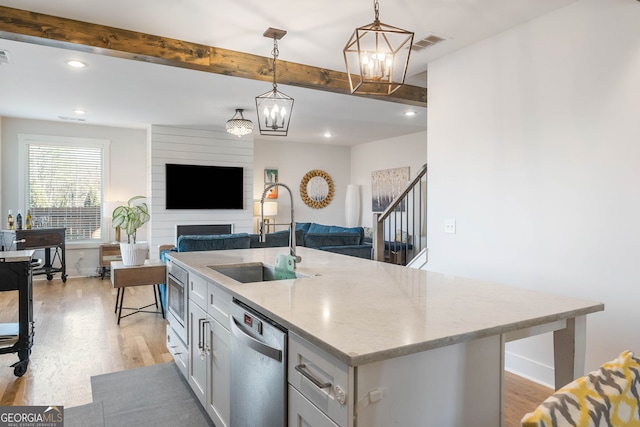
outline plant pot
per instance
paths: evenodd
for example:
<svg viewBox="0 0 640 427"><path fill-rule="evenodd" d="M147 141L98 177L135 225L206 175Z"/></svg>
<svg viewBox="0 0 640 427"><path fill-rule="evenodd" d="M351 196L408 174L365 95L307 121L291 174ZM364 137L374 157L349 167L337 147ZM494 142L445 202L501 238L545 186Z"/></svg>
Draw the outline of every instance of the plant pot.
<svg viewBox="0 0 640 427"><path fill-rule="evenodd" d="M148 246L147 242L127 243L121 242L120 245L121 253L122 257L122 261L125 266L135 266L142 265L147 257L148 251Z"/></svg>

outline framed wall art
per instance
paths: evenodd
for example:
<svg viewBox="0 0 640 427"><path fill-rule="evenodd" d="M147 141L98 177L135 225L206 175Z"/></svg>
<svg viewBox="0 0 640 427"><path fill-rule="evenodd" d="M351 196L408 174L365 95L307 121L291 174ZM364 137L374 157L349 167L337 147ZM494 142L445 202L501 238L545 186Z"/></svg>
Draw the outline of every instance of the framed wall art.
<svg viewBox="0 0 640 427"><path fill-rule="evenodd" d="M388 207L398 194L402 191L409 181L409 167L403 167L374 171L372 173L372 212L382 212ZM398 208L403 209L402 204Z"/></svg>
<svg viewBox="0 0 640 427"><path fill-rule="evenodd" d="M272 168L266 168L264 171L264 181L265 189L269 185L278 182L278 169ZM278 186L275 187L270 189L265 197L268 199L278 199Z"/></svg>

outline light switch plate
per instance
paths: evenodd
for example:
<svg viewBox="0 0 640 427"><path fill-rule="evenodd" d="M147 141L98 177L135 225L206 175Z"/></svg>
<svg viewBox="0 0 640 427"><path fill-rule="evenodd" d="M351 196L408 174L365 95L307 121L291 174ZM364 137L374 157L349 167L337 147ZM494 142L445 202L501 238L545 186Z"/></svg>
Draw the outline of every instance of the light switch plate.
<svg viewBox="0 0 640 427"><path fill-rule="evenodd" d="M455 234L456 232L456 221L453 219L449 219L445 220L445 227L444 229L445 233L450 234Z"/></svg>

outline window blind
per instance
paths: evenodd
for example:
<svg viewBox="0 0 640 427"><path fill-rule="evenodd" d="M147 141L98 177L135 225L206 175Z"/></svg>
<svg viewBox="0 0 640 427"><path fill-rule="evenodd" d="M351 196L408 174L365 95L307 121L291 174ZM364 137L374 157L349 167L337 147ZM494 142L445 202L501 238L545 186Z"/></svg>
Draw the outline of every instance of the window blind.
<svg viewBox="0 0 640 427"><path fill-rule="evenodd" d="M103 149L98 147L86 147L75 145L30 143L27 148L28 160L28 208L31 212L33 227L66 228L66 240L101 240L101 208L103 196Z"/></svg>

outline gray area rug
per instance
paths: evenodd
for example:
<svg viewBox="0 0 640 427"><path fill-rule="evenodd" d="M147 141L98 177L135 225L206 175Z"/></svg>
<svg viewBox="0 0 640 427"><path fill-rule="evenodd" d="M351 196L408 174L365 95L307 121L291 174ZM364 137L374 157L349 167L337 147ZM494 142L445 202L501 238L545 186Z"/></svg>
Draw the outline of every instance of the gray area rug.
<svg viewBox="0 0 640 427"><path fill-rule="evenodd" d="M95 402L88 404L64 409L64 427L101 427L105 426L103 407L102 402Z"/></svg>
<svg viewBox="0 0 640 427"><path fill-rule="evenodd" d="M65 409L65 426L94 426L119 427L123 426L158 427L208 427L213 425L173 361L157 365L91 377L92 393L94 404L85 405L81 407ZM105 423L99 424L101 414ZM91 424L95 419L96 423Z"/></svg>

